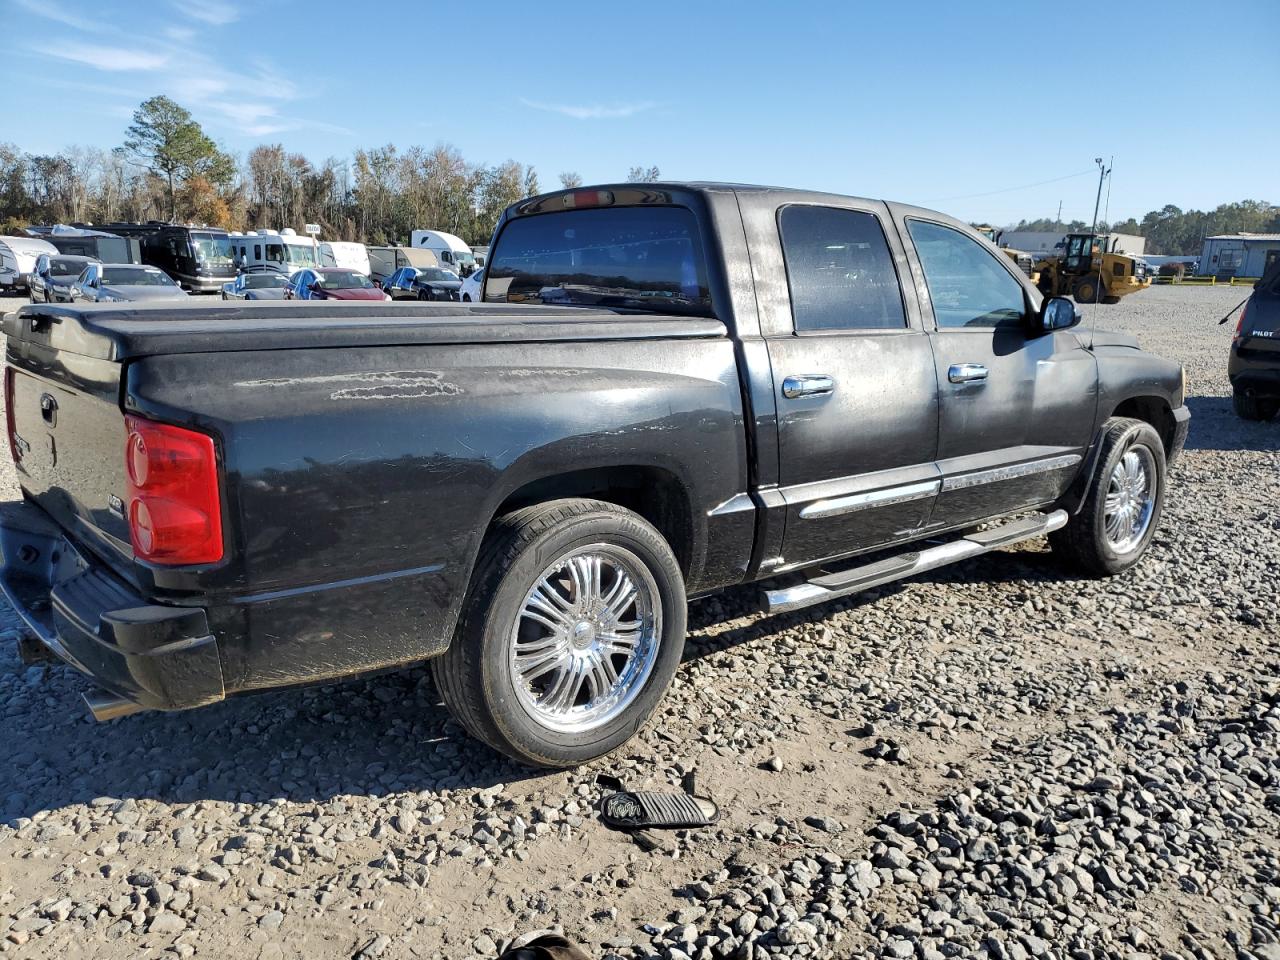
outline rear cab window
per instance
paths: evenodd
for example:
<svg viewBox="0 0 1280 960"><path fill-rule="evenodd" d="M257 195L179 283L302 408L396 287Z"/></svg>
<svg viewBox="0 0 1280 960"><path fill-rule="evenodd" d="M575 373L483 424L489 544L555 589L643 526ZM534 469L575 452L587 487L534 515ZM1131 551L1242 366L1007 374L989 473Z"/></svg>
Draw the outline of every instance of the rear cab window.
<svg viewBox="0 0 1280 960"><path fill-rule="evenodd" d="M691 209L675 205L647 206L612 206L570 210L513 217L504 227L487 268L484 287L484 301L504 303L534 303L621 308L714 317L702 242L696 217Z"/></svg>
<svg viewBox="0 0 1280 960"><path fill-rule="evenodd" d="M905 329L906 317L898 278L882 227L873 213L825 206L793 204L780 208L778 221L796 332Z"/></svg>

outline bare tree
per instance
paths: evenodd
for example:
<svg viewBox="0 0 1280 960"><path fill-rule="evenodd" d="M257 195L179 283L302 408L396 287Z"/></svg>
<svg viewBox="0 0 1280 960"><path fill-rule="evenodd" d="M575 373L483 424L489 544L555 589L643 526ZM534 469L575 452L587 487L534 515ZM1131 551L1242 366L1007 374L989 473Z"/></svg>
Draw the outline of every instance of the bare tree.
<svg viewBox="0 0 1280 960"><path fill-rule="evenodd" d="M583 185L583 178L576 172L569 172L564 172L559 175L559 181L564 189L571 189Z"/></svg>
<svg viewBox="0 0 1280 960"><path fill-rule="evenodd" d="M661 176L659 168L656 166L651 166L646 169L640 166L631 167L627 175L627 181L635 183L656 182L660 180Z"/></svg>

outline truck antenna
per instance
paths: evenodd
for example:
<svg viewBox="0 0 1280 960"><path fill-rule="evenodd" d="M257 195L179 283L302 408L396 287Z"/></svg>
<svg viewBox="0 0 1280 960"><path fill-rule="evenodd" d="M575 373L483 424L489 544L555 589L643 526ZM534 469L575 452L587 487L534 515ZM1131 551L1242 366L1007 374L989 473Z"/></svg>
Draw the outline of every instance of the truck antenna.
<svg viewBox="0 0 1280 960"><path fill-rule="evenodd" d="M1113 164L1114 157L1111 158L1111 165L1104 164L1103 160L1100 156L1094 160L1099 169L1099 181L1091 230L1091 236L1096 239L1098 228L1098 215L1102 197L1102 189L1104 181L1108 183L1106 212L1109 216L1109 205L1110 187L1109 178ZM1102 293L1102 266L1100 262L1099 274L1095 286L1095 301L1090 312L1089 349L1093 350L1098 308L1100 304ZM1106 251L1104 242L1101 253L1105 256ZM1092 240L1090 244L1092 256Z"/></svg>

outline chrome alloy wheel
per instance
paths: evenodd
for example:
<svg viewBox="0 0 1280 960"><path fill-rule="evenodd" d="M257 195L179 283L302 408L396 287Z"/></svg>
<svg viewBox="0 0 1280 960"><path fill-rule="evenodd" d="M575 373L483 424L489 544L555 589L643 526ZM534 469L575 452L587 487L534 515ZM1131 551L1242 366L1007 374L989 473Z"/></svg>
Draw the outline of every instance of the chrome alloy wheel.
<svg viewBox="0 0 1280 960"><path fill-rule="evenodd" d="M1146 446L1136 445L1124 453L1111 472L1103 510L1105 534L1110 547L1118 554L1128 553L1140 544L1148 530L1154 512L1157 477L1153 454Z"/></svg>
<svg viewBox="0 0 1280 960"><path fill-rule="evenodd" d="M583 733L604 725L625 711L642 689L653 670L661 638L661 603L656 581L639 558L622 546L600 543L575 549L547 565L527 595L509 637L509 667L519 703L536 723L565 733Z"/></svg>

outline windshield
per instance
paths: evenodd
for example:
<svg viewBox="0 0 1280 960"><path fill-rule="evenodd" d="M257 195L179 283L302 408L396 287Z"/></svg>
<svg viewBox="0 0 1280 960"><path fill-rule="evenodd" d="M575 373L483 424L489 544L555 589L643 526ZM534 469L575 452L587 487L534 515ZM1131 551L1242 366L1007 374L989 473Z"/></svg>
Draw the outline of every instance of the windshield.
<svg viewBox="0 0 1280 960"><path fill-rule="evenodd" d="M315 249L311 244L291 243L285 243L286 257L289 263L305 266L314 266L318 264Z"/></svg>
<svg viewBox="0 0 1280 960"><path fill-rule="evenodd" d="M283 287L288 285L288 279L282 275L274 273L260 273L246 275L243 286L249 289Z"/></svg>
<svg viewBox="0 0 1280 960"><path fill-rule="evenodd" d="M78 276L85 266L84 261L72 260L55 259L50 261L49 271L52 276Z"/></svg>
<svg viewBox="0 0 1280 960"><path fill-rule="evenodd" d="M358 289L369 288L373 286L370 280L362 274L354 271L338 270L327 270L317 274L316 284L321 287L331 289Z"/></svg>
<svg viewBox="0 0 1280 960"><path fill-rule="evenodd" d="M697 222L690 209L675 206L584 209L514 218L504 229L488 263L484 289L486 302L577 304L631 308L712 316L712 307Z"/></svg>
<svg viewBox="0 0 1280 960"><path fill-rule="evenodd" d="M454 251L454 256L457 261L462 264L473 264L477 261L472 253L465 251Z"/></svg>
<svg viewBox="0 0 1280 960"><path fill-rule="evenodd" d="M212 265L230 266L234 256L234 248L229 237L222 235L191 233L191 241L196 259Z"/></svg>
<svg viewBox="0 0 1280 960"><path fill-rule="evenodd" d="M107 285L157 286L175 286L174 282L163 272L155 268L135 267L105 267L102 272L102 284Z"/></svg>
<svg viewBox="0 0 1280 960"><path fill-rule="evenodd" d="M459 277L450 271L439 268L422 268L417 270L416 274L419 279L430 281L458 281Z"/></svg>

